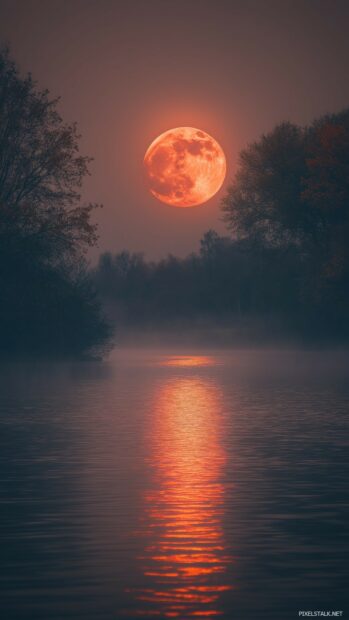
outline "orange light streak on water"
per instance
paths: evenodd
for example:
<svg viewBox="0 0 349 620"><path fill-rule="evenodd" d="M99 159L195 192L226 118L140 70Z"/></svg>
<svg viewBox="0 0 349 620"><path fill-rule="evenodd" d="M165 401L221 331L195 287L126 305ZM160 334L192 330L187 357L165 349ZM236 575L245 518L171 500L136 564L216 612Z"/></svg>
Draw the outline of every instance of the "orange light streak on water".
<svg viewBox="0 0 349 620"><path fill-rule="evenodd" d="M140 604L137 615L146 615L148 604L164 618L177 617L183 619L195 617L213 617L221 615L220 598L224 592L231 589L226 572L232 559L226 549L221 519L224 512L224 491L221 479L225 462L225 455L219 440L219 430L221 406L219 388L205 377L186 375L181 370L181 376L167 377L156 398L153 423L148 436L151 446L152 489L144 494L144 520L145 534L149 542L140 560L145 581L144 588L135 589L134 595ZM204 366L212 363L209 357L166 360L163 365L178 367Z"/></svg>
<svg viewBox="0 0 349 620"><path fill-rule="evenodd" d="M171 357L164 360L161 363L162 366L177 367L197 367L210 366L215 365L215 361L212 357L206 356L193 356L188 355L184 356L176 357Z"/></svg>

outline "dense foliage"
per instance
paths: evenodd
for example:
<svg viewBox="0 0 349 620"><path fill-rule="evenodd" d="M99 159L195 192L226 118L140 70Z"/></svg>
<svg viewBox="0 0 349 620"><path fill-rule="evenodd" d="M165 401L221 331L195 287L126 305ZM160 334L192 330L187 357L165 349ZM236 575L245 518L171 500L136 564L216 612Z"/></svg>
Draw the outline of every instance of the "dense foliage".
<svg viewBox="0 0 349 620"><path fill-rule="evenodd" d="M297 300L302 321L308 330L346 338L349 334L347 318L349 307L349 110L317 120L309 127L301 128L289 123L283 124L241 153L239 170L234 183L229 189L222 208L229 228L238 239L253 240L266 250L276 247L280 252L292 250L299 265ZM285 265L284 278L289 282L290 274Z"/></svg>
<svg viewBox="0 0 349 620"><path fill-rule="evenodd" d="M91 223L90 214L96 205L81 203L79 192L83 179L88 172L88 158L79 156L77 126L64 123L57 110L57 100L51 100L47 91L39 91L30 76L22 78L5 48L0 53L0 285L1 289L0 308L0 346L2 355L80 355L93 348L100 348L107 341L109 330L100 313L99 305L88 276L83 254L97 239L96 226Z"/></svg>

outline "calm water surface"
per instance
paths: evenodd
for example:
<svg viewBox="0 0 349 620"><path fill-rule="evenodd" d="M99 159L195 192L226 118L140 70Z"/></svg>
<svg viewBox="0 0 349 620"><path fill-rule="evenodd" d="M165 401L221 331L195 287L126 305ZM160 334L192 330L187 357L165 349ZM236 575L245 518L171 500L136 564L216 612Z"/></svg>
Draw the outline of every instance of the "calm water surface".
<svg viewBox="0 0 349 620"><path fill-rule="evenodd" d="M2 365L0 382L1 464L1 620L60 620L64 619L107 620L149 618L252 620L298 618L298 610L346 610L347 558L348 395L348 355L343 353L240 351L190 352L119 350L108 363Z"/></svg>

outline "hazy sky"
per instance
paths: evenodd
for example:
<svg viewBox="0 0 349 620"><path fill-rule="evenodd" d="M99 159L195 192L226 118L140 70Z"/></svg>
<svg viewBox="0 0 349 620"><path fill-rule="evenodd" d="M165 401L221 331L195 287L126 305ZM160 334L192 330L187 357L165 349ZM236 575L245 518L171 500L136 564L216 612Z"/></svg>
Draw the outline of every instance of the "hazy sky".
<svg viewBox="0 0 349 620"><path fill-rule="evenodd" d="M349 105L349 3L345 0L64 0L0 0L0 39L10 44L13 55L23 72L31 71L41 86L62 97L60 109L66 121L77 121L82 134L81 151L95 158L84 192L86 199L104 203L104 210L98 214L100 233L100 249L144 251L148 257L155 258L171 253L183 255L197 248L202 233L209 228L224 232L219 206L225 188L234 175L239 150L284 119L304 124L327 112L337 111ZM176 126L193 126L208 132L218 140L226 153L228 166L227 180L221 191L205 205L189 209L174 208L159 202L149 194L143 180L142 162L145 151L152 140L163 131Z"/></svg>

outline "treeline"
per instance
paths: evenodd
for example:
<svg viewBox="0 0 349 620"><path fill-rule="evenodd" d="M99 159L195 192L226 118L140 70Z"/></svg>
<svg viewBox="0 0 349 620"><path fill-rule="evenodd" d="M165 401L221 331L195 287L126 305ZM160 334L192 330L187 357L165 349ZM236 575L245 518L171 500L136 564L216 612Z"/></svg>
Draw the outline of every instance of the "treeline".
<svg viewBox="0 0 349 620"><path fill-rule="evenodd" d="M96 228L89 217L96 205L81 203L79 191L84 178L88 173L89 158L81 156L78 149L78 136L76 126L65 124L59 114L56 100L50 100L48 91L40 91L30 76L22 78L10 57L7 49L0 49L0 356L7 358L14 356L82 356L92 353L101 353L107 345L111 332L102 314L100 304L96 296L84 256L87 248L97 242Z"/></svg>
<svg viewBox="0 0 349 620"><path fill-rule="evenodd" d="M238 172L223 201L222 210L230 236L222 237L209 230L201 240L200 251L182 259L171 256L158 262L147 262L143 256L125 251L114 255L103 254L94 273L94 279L111 315L122 324L158 324L185 319L196 320L202 318L238 325L241 320L253 321L257 319L282 328L286 334L312 340L327 340L344 341L348 340L349 286L349 111L324 117L304 128L285 122L241 152Z"/></svg>
<svg viewBox="0 0 349 620"><path fill-rule="evenodd" d="M281 266L280 251L273 249L264 250L245 241L232 241L226 237L221 237L211 229L203 237L200 244L200 251L183 259L170 256L158 262L147 262L142 255L124 251L115 255L108 253L102 254L94 275L101 296L112 305L121 319L131 322L167 320L181 318L256 315L271 312L283 313L295 300L296 272L286 285L283 276L283 267L288 263L290 269L295 270L296 257L289 252L283 253Z"/></svg>

